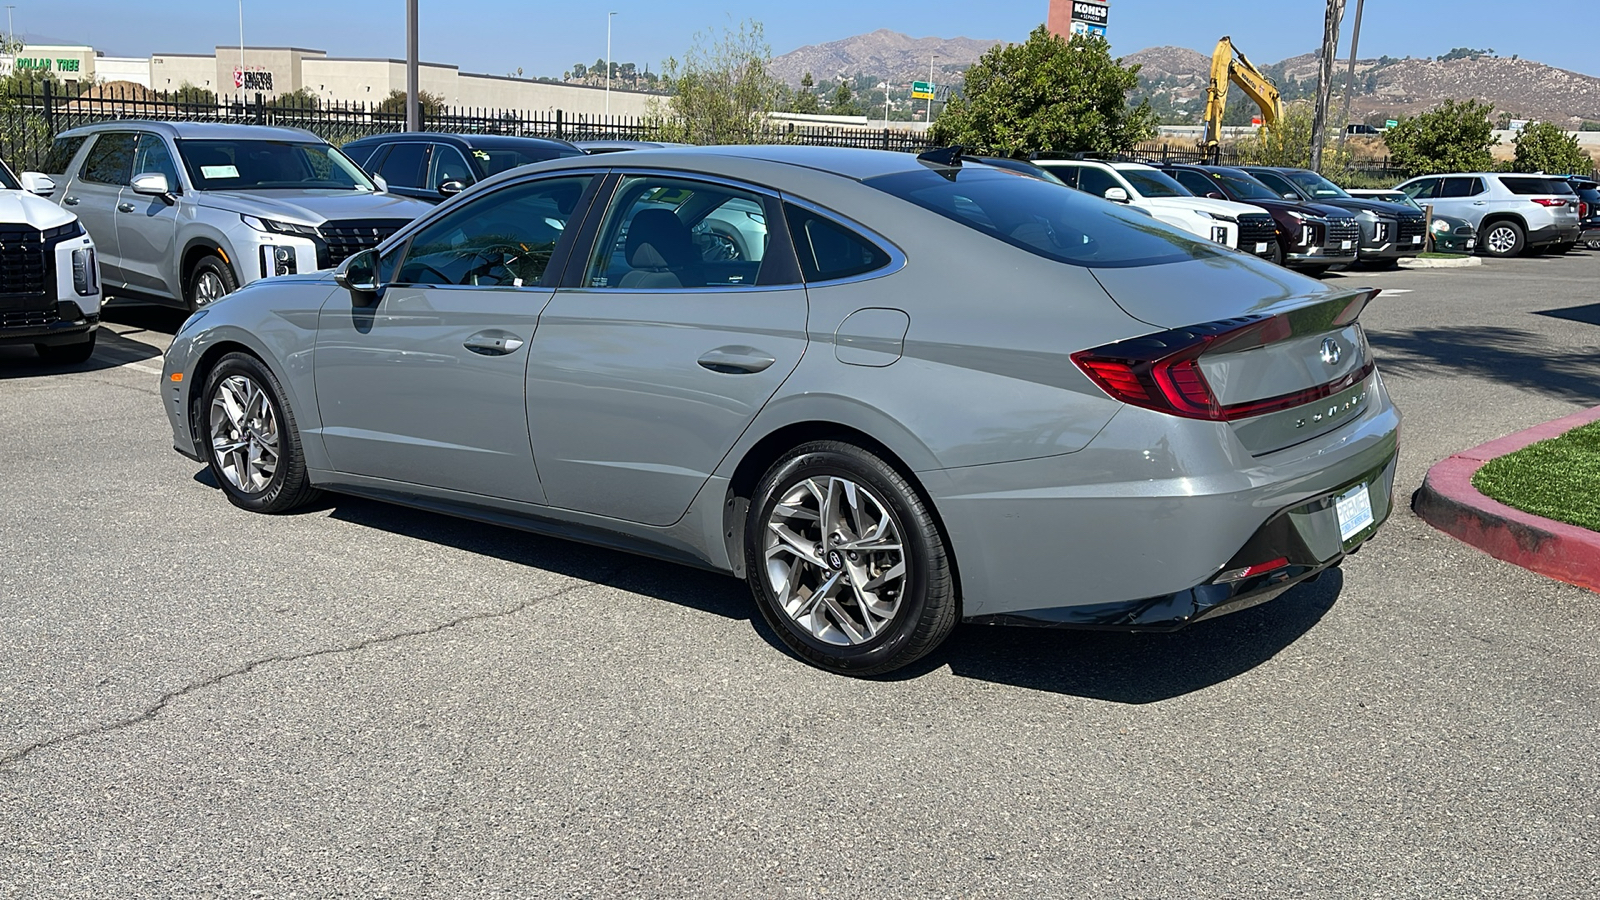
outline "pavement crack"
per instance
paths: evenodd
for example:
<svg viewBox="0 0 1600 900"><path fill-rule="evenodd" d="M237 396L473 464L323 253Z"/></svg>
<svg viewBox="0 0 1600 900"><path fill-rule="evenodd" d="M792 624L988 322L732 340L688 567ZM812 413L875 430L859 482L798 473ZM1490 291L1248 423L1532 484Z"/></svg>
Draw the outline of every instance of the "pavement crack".
<svg viewBox="0 0 1600 900"><path fill-rule="evenodd" d="M81 740L108 734L153 720L171 704L189 695L274 664L296 662L326 656L354 653L407 639L435 635L462 625L514 616L539 603L557 599L587 588L607 585L629 566L623 563L596 579L589 580L500 609L464 615L433 626L371 637L351 644L298 653L274 655L253 660L239 667L189 684L161 695L155 702L137 714L115 721L52 737L0 754L0 772L29 758L38 752Z"/></svg>

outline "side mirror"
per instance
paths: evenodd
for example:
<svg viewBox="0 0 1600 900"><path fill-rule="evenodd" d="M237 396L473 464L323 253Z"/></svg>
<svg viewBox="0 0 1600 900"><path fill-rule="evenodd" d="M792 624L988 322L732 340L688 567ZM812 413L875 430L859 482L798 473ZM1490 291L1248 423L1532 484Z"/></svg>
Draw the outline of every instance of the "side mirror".
<svg viewBox="0 0 1600 900"><path fill-rule="evenodd" d="M389 193L389 186L386 180L381 175L371 175L372 179L379 193Z"/></svg>
<svg viewBox="0 0 1600 900"><path fill-rule="evenodd" d="M131 186L134 192L139 195L158 197L170 204L173 202L170 185L166 176L160 173L145 173L132 179Z"/></svg>
<svg viewBox="0 0 1600 900"><path fill-rule="evenodd" d="M1225 195L1217 191L1211 191L1204 195L1209 199L1222 200L1226 200Z"/></svg>
<svg viewBox="0 0 1600 900"><path fill-rule="evenodd" d="M1295 201L1299 199L1297 195L1293 193L1287 192L1282 195L1283 199L1288 200Z"/></svg>
<svg viewBox="0 0 1600 900"><path fill-rule="evenodd" d="M442 197L449 197L460 193L465 190L468 186L465 182L458 180L449 180L439 185L438 192Z"/></svg>
<svg viewBox="0 0 1600 900"><path fill-rule="evenodd" d="M1130 195L1124 188L1118 187L1112 187L1105 190L1103 195L1106 200L1118 203L1126 203L1130 202Z"/></svg>
<svg viewBox="0 0 1600 900"><path fill-rule="evenodd" d="M54 192L56 188L55 182L47 176L38 172L23 172L20 177L20 182L24 191L40 196L48 196Z"/></svg>
<svg viewBox="0 0 1600 900"><path fill-rule="evenodd" d="M381 289L377 274L378 253L376 249L368 249L352 255L334 274L335 282L350 292L354 303L365 306L372 301Z"/></svg>

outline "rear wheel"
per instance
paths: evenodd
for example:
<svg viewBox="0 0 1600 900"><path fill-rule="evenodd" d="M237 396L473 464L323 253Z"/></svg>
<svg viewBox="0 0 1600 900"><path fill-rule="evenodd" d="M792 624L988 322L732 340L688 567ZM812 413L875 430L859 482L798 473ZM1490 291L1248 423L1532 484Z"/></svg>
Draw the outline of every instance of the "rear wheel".
<svg viewBox="0 0 1600 900"><path fill-rule="evenodd" d="M1525 247L1525 232L1516 222L1502 220L1492 223L1485 229L1481 237L1480 245L1488 255L1498 257L1511 257L1519 255Z"/></svg>
<svg viewBox="0 0 1600 900"><path fill-rule="evenodd" d="M229 266L216 256L205 256L198 260L191 269L188 280L188 295L186 299L191 310L197 310L236 290L238 286L237 281Z"/></svg>
<svg viewBox="0 0 1600 900"><path fill-rule="evenodd" d="M745 528L748 581L764 619L796 654L817 667L842 674L867 677L899 669L930 652L946 639L956 623L958 607L947 550L938 526L913 487L894 469L876 455L852 444L821 440L798 447L775 463L757 485Z"/></svg>
<svg viewBox="0 0 1600 900"><path fill-rule="evenodd" d="M90 358L96 345L97 332L90 331L83 340L75 343L58 345L36 345L36 350L44 362L51 364L77 364L85 362Z"/></svg>
<svg viewBox="0 0 1600 900"><path fill-rule="evenodd" d="M200 418L205 455L214 477L231 502L250 511L273 514L294 511L320 494L310 483L294 417L285 400L283 389L273 373L255 357L238 352L225 355L211 372L206 384Z"/></svg>

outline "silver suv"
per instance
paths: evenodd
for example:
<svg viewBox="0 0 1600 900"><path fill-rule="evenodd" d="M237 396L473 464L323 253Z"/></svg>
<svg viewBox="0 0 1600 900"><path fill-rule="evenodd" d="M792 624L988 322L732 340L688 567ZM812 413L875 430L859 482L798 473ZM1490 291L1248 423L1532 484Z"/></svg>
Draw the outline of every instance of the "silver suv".
<svg viewBox="0 0 1600 900"><path fill-rule="evenodd" d="M1423 207L1429 205L1438 213L1466 220L1477 229L1479 245L1489 256L1514 257L1529 249L1545 248L1564 253L1576 245L1580 235L1578 199L1568 182L1561 178L1537 174L1469 173L1417 177L1396 187Z"/></svg>
<svg viewBox="0 0 1600 900"><path fill-rule="evenodd" d="M296 129L227 124L113 121L72 129L56 137L48 165L61 171L52 199L78 216L98 247L105 294L198 308L258 278L331 268L358 251L372 247L432 206L422 201L391 195L333 146L312 133Z"/></svg>

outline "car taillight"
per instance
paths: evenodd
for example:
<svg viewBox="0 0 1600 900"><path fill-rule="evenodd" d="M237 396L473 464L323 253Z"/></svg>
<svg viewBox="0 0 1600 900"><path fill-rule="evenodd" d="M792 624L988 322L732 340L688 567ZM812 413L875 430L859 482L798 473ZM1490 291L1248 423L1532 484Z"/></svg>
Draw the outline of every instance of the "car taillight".
<svg viewBox="0 0 1600 900"><path fill-rule="evenodd" d="M1237 352L1282 341L1294 335L1293 313L1218 321L1144 336L1073 353L1070 358L1094 383L1114 399L1130 405L1185 418L1216 421L1233 421L1288 409L1324 399L1367 380L1375 367L1370 356L1357 368L1327 383L1272 397L1226 405L1220 403L1201 369L1200 358L1208 353ZM1352 324L1378 290L1360 292L1327 326L1336 327Z"/></svg>
<svg viewBox="0 0 1600 900"><path fill-rule="evenodd" d="M1587 218L1589 214L1589 207L1587 202L1581 201L1579 203L1579 218Z"/></svg>
<svg viewBox="0 0 1600 900"><path fill-rule="evenodd" d="M1545 207L1556 208L1566 207L1567 201L1563 199L1547 198L1531 198L1533 202Z"/></svg>

